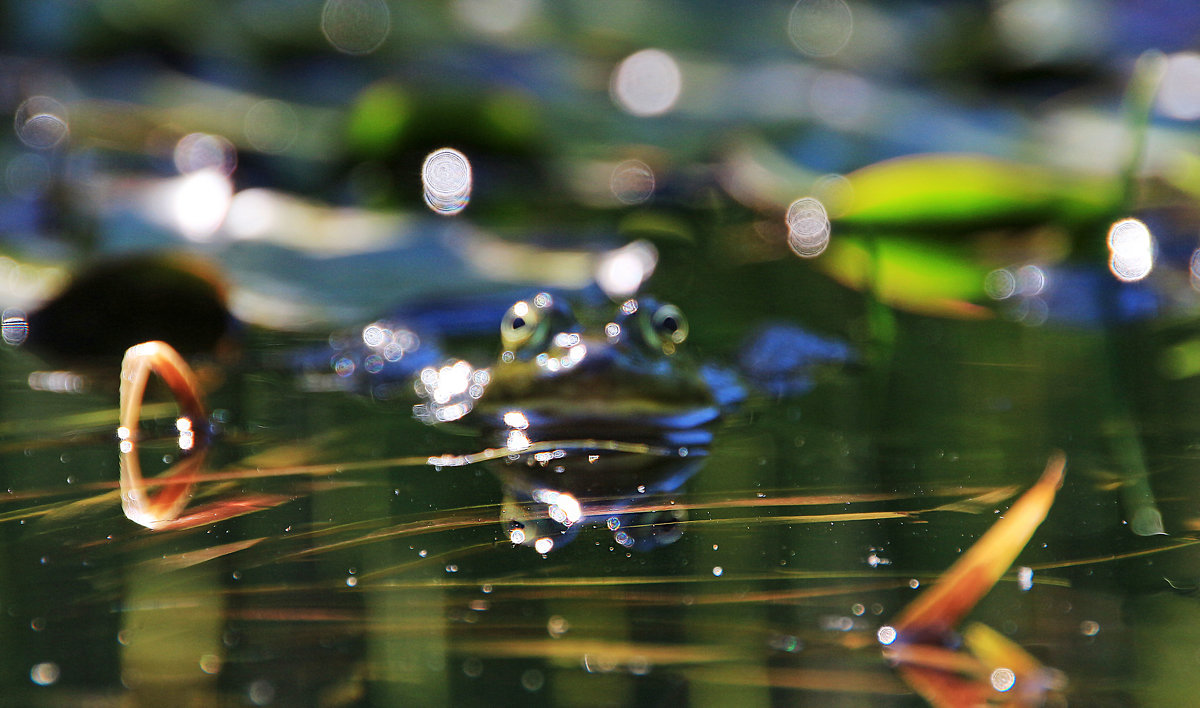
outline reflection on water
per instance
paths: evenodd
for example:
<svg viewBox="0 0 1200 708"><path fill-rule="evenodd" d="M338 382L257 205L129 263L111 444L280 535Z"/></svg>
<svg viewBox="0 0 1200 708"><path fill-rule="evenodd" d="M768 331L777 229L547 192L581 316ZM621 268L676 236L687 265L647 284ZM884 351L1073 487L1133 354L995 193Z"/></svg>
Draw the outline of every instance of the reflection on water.
<svg viewBox="0 0 1200 708"><path fill-rule="evenodd" d="M553 297L525 300L530 335L508 318L505 345L492 370L505 398L462 418L482 433L464 438L413 422L398 402L305 390L292 372L243 371L210 395L223 420L188 509L155 532L139 530L120 515L109 392L60 393L16 388L5 406L39 405L39 421L4 433L11 492L1 515L13 549L6 566L26 580L4 600L12 633L32 648L6 661L19 691L57 690L56 696L127 691L148 700L182 691L255 703L341 705L411 701L484 704L498 691L548 702L620 703L809 702L824 705L919 705L878 649L900 617L1032 482L1040 445L1057 437L1052 429L1023 423L1042 380L1079 381L1079 363L995 348L1021 330L990 323L971 341L946 339L966 325L913 320L895 365L929 370L931 347L955 351L932 368L982 394L972 420L934 404L941 391L930 387L864 398L869 373L845 371L806 385L806 398L755 394L718 424L633 406L639 425L612 426L603 440L570 435L587 423L552 416L530 371L549 376L548 362L583 344L589 353L566 371L586 376L591 355L614 387L637 372L650 344L681 362L692 341L674 342L660 307L641 297L637 307L570 308ZM1155 670L1132 658L1149 651L1171 662L1176 641L1164 627L1188 621L1192 599L1170 589L1193 587L1200 574L1179 499L1162 500L1170 536L1138 540L1121 525L1120 489L1076 442L1077 461L1060 499L1017 564L968 615L1067 675L1069 701L1122 703ZM172 407L147 403L143 461L150 475L173 464L182 432ZM988 691L1019 696L1020 667L1007 665L987 671ZM979 423L1012 419L1031 439L993 438ZM387 340L381 320L357 330L361 347L372 349ZM5 378L19 380L35 362L7 351ZM976 656L1000 640L973 628L965 637ZM607 391L558 379L555 385L580 399ZM527 447L511 444L514 430L524 434ZM788 349L763 344L759 357ZM502 446L476 455L485 440ZM1073 406L1062 398L1038 406Z"/></svg>

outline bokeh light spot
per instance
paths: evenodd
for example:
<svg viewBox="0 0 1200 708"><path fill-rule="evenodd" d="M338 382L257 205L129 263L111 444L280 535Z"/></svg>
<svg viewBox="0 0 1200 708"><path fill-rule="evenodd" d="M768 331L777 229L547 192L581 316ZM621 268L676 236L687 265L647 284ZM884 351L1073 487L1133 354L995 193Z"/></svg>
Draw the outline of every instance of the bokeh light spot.
<svg viewBox="0 0 1200 708"><path fill-rule="evenodd" d="M17 309L7 309L2 312L0 329L4 343L13 346L18 346L24 342L28 335L28 322L24 312Z"/></svg>
<svg viewBox="0 0 1200 708"><path fill-rule="evenodd" d="M327 0L322 13L321 24L322 33L334 48L344 53L355 55L368 54L378 49L385 41L390 31L390 12L386 4L381 0Z"/></svg>
<svg viewBox="0 0 1200 708"><path fill-rule="evenodd" d="M648 117L665 114L673 108L682 91L682 75L676 60L664 51L656 49L645 49L630 55L619 64L613 73L610 87L612 98L622 109L635 116Z"/></svg>
<svg viewBox="0 0 1200 708"><path fill-rule="evenodd" d="M199 241L207 239L219 228L225 219L232 201L232 185L227 176L215 168L206 168L182 176L174 183L170 201L172 218L176 226L185 237Z"/></svg>
<svg viewBox="0 0 1200 708"><path fill-rule="evenodd" d="M1012 669L1002 667L994 670L990 675L990 682L994 690L1001 692L1006 692L1010 690L1015 686L1016 678L1015 674Z"/></svg>
<svg viewBox="0 0 1200 708"><path fill-rule="evenodd" d="M451 148L442 148L429 154L423 164L421 173L426 204L437 213L445 215L453 215L464 209L469 200L473 181L470 163L464 154Z"/></svg>
<svg viewBox="0 0 1200 708"><path fill-rule="evenodd" d="M1151 233L1143 222L1130 218L1115 222L1110 229L1108 235L1108 245L1110 252L1109 270L1120 280L1130 283L1144 278L1153 270L1154 242Z"/></svg>
<svg viewBox="0 0 1200 708"><path fill-rule="evenodd" d="M1192 52L1182 52L1169 55L1157 95L1157 107L1164 115L1181 120L1193 120L1200 119L1200 54Z"/></svg>
<svg viewBox="0 0 1200 708"><path fill-rule="evenodd" d="M40 686L46 686L51 685L57 682L60 676L60 668L56 663L50 662L42 662L33 666L30 672L30 677L32 682Z"/></svg>
<svg viewBox="0 0 1200 708"><path fill-rule="evenodd" d="M31 148L41 150L53 148L62 142L67 136L69 132L66 109L60 102L47 96L31 96L19 105L15 113L14 126L17 135L24 144Z"/></svg>
<svg viewBox="0 0 1200 708"><path fill-rule="evenodd" d="M627 160L617 165L613 172L611 180L611 190L618 200L626 204L637 204L645 201L652 195L655 188L655 175L649 166L639 160Z"/></svg>
<svg viewBox="0 0 1200 708"><path fill-rule="evenodd" d="M1017 279L1009 269L996 269L986 275L984 281L984 288L989 297L996 300L1003 300L1013 296L1017 290Z"/></svg>
<svg viewBox="0 0 1200 708"><path fill-rule="evenodd" d="M831 225L826 211L823 205L818 199L811 197L804 197L793 202L789 207L786 218L788 230L788 245L796 255L806 258L811 258L821 254L828 246L831 235Z"/></svg>
<svg viewBox="0 0 1200 708"><path fill-rule="evenodd" d="M799 0L790 12L787 29L789 37L798 50L810 56L825 57L837 54L849 41L853 28L853 16L849 6L842 0Z"/></svg>
<svg viewBox="0 0 1200 708"><path fill-rule="evenodd" d="M599 258L595 278L598 285L611 299L618 300L633 295L654 272L658 259L658 252L650 242L639 240L620 248L609 251Z"/></svg>

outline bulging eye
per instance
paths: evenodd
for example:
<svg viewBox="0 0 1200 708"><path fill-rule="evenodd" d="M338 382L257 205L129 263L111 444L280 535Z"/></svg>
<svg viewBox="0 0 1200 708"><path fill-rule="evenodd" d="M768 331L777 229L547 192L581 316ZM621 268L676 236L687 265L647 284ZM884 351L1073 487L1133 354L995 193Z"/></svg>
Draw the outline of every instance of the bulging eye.
<svg viewBox="0 0 1200 708"><path fill-rule="evenodd" d="M501 336L504 346L509 349L515 349L527 343L536 333L540 319L540 315L537 308L531 306L527 301L519 301L508 309L502 320L501 327Z"/></svg>
<svg viewBox="0 0 1200 708"><path fill-rule="evenodd" d="M688 334L688 327L687 320L679 309L672 305L666 304L659 307L654 313L652 319L652 328L662 343L680 344L685 340Z"/></svg>

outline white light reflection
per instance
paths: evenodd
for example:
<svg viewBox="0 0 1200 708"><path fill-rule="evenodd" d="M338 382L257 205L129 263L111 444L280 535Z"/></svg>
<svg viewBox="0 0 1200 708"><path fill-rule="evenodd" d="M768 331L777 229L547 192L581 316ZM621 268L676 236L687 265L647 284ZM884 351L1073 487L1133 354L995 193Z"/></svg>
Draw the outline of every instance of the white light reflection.
<svg viewBox="0 0 1200 708"><path fill-rule="evenodd" d="M645 49L628 56L614 70L610 85L611 96L618 106L634 116L649 117L665 114L673 108L682 91L682 74L674 58L662 50L654 49Z"/></svg>
<svg viewBox="0 0 1200 708"><path fill-rule="evenodd" d="M18 138L27 146L34 149L43 150L55 147L65 139L69 132L66 109L60 102L47 96L33 96L22 102L15 112L14 127Z"/></svg>
<svg viewBox="0 0 1200 708"><path fill-rule="evenodd" d="M232 184L226 175L216 168L206 168L179 177L171 185L170 199L171 217L178 230L187 238L198 241L206 240L222 225L229 210L232 200Z"/></svg>
<svg viewBox="0 0 1200 708"><path fill-rule="evenodd" d="M893 627L885 625L879 628L876 636L880 644L887 646L895 642L897 636L897 632Z"/></svg>
<svg viewBox="0 0 1200 708"><path fill-rule="evenodd" d="M468 204L472 187L472 173L469 161L464 154L451 148L442 148L429 154L423 164L421 174L426 204L438 214L447 215L457 214Z"/></svg>
<svg viewBox="0 0 1200 708"><path fill-rule="evenodd" d="M178 441L178 447L185 452L194 448L195 436L192 426L192 421L186 417L179 417L176 422L176 428L179 434Z"/></svg>
<svg viewBox="0 0 1200 708"><path fill-rule="evenodd" d="M789 207L786 218L788 229L788 245L796 255L806 258L810 258L820 255L828 246L831 235L831 225L823 204L813 197L804 197L793 202Z"/></svg>
<svg viewBox="0 0 1200 708"><path fill-rule="evenodd" d="M793 8L789 16L787 31L790 38L797 49L810 56L823 57L831 56L837 53L847 44L853 29L853 17L849 6L842 0L799 0Z"/></svg>
<svg viewBox="0 0 1200 708"><path fill-rule="evenodd" d="M1109 270L1120 280L1126 282L1138 281L1146 277L1153 269L1154 246L1153 237L1144 223L1136 219L1129 218L1118 221L1111 226L1108 235L1108 245L1110 252Z"/></svg>
<svg viewBox="0 0 1200 708"><path fill-rule="evenodd" d="M1046 284L1046 276L1044 271L1040 267L1030 264L1020 267L1017 271L1015 276L1016 290L1019 295L1026 297L1031 297L1041 294L1045 288Z"/></svg>
<svg viewBox="0 0 1200 708"><path fill-rule="evenodd" d="M28 336L28 321L24 312L16 309L6 309L0 316L0 331L4 343L11 346L20 346Z"/></svg>
<svg viewBox="0 0 1200 708"><path fill-rule="evenodd" d="M1022 566L1018 568L1017 575L1018 588L1023 591L1028 591L1032 589L1034 572L1032 568L1027 566Z"/></svg>
<svg viewBox="0 0 1200 708"><path fill-rule="evenodd" d="M239 192L232 198L226 222L226 231L235 238L244 239L256 239L265 236L275 228L278 221L278 201L268 190L260 188L251 188Z"/></svg>
<svg viewBox="0 0 1200 708"><path fill-rule="evenodd" d="M635 293L653 273L657 264L658 257L657 250L649 241L640 240L603 254L599 259L595 276L596 282L609 297L615 300L627 297Z"/></svg>
<svg viewBox="0 0 1200 708"><path fill-rule="evenodd" d="M582 517L582 509L580 504L574 496L568 493L561 493L553 490L539 489L531 493L534 500L549 505L548 513L552 519L565 526L569 526L579 521Z"/></svg>
<svg viewBox="0 0 1200 708"><path fill-rule="evenodd" d="M545 554L549 553L554 548L554 542L551 538L543 537L536 540L534 544L534 548L538 553Z"/></svg>
<svg viewBox="0 0 1200 708"><path fill-rule="evenodd" d="M524 431L516 429L510 429L507 436L506 442L506 446L509 451L515 453L521 452L529 448L531 443Z"/></svg>
<svg viewBox="0 0 1200 708"><path fill-rule="evenodd" d="M1181 52L1168 56L1165 71L1158 88L1157 99L1157 107L1164 115L1181 120L1193 120L1200 119L1200 54L1193 52Z"/></svg>
<svg viewBox="0 0 1200 708"><path fill-rule="evenodd" d="M990 676L990 681L992 688L998 692L1006 692L1010 690L1015 686L1016 678L1014 671L1008 668L1001 667L994 670Z"/></svg>
<svg viewBox="0 0 1200 708"><path fill-rule="evenodd" d="M610 182L610 187L614 196L620 201L626 204L637 204L645 201L653 194L655 187L655 176L651 168L643 162L636 160L628 160L620 163L614 168Z"/></svg>
<svg viewBox="0 0 1200 708"><path fill-rule="evenodd" d="M460 360L440 367L425 367L414 382L415 392L429 403L414 406L413 412L415 417L429 424L458 420L474 409L475 401L482 396L490 380L490 371L486 369L474 369L468 362Z"/></svg>
<svg viewBox="0 0 1200 708"><path fill-rule="evenodd" d="M379 48L385 41L390 31L390 12L383 0L326 0L321 17L321 31L332 46L339 51L354 55L368 54Z"/></svg>
<svg viewBox="0 0 1200 708"><path fill-rule="evenodd" d="M373 351L379 357L381 367L383 360L393 363L402 359L405 354L419 348L420 341L416 333L404 328L392 328L381 322L368 324L362 331L362 339L365 345Z"/></svg>
<svg viewBox="0 0 1200 708"><path fill-rule="evenodd" d="M503 419L505 424L514 429L523 430L528 428L529 423L524 413L518 410L513 410L505 413Z"/></svg>

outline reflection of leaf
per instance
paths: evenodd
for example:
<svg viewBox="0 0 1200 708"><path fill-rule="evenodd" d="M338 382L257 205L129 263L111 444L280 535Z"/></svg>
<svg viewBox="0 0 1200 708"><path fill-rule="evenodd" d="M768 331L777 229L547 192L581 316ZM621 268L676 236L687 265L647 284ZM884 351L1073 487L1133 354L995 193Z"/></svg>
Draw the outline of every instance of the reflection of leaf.
<svg viewBox="0 0 1200 708"><path fill-rule="evenodd" d="M1043 667L1021 647L982 625L973 625L963 634L965 651L952 648L952 630L992 587L1017 557L1048 512L1062 479L1066 459L1060 454L1053 455L1039 481L1013 504L1005 515L956 561L936 585L907 606L894 621L895 639L884 653L895 664L902 678L933 705L947 707L996 703L1006 705L1041 705L1047 691L1062 687L1058 674Z"/></svg>
<svg viewBox="0 0 1200 708"><path fill-rule="evenodd" d="M1071 175L1032 165L1004 161L980 155L952 154L931 154L893 159L867 166L847 176L852 188L850 204L838 221L842 226L881 228L964 228L977 229L999 224L1016 225L1052 221L1073 222L1093 219L1110 213L1120 201L1120 185L1117 180Z"/></svg>
<svg viewBox="0 0 1200 708"><path fill-rule="evenodd" d="M942 638L987 593L1013 562L1047 514L1063 476L1065 458L1057 453L1049 462L1040 480L1016 501L1004 516L952 565L950 569L935 586L905 608L893 625L901 638L907 641L924 641Z"/></svg>
<svg viewBox="0 0 1200 708"><path fill-rule="evenodd" d="M217 522L275 507L295 497L288 495L264 494L242 494L237 497L214 501L201 507L196 508L188 513L157 524L153 529L163 531L173 531L186 530L210 525Z"/></svg>
<svg viewBox="0 0 1200 708"><path fill-rule="evenodd" d="M949 248L905 238L880 236L869 241L850 235L836 235L826 252L815 262L832 277L844 285L860 290L870 290L881 302L894 307L923 314L976 318L988 316L989 310L969 302L984 296L984 282L988 269Z"/></svg>

